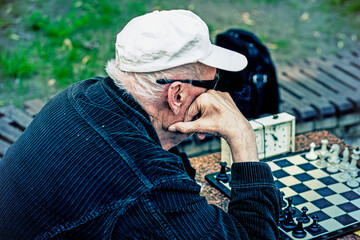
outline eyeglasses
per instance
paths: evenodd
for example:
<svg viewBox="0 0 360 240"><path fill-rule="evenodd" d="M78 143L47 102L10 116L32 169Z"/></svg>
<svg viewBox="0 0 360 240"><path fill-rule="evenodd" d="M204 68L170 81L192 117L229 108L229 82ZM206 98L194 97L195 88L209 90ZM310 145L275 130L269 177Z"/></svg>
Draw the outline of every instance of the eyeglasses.
<svg viewBox="0 0 360 240"><path fill-rule="evenodd" d="M215 89L216 86L220 77L216 76L215 79L211 80L196 80L186 79L182 80L164 79L158 79L155 81L159 84L163 84L162 85L171 83L176 82L178 82L187 83L197 87L201 87L207 89Z"/></svg>

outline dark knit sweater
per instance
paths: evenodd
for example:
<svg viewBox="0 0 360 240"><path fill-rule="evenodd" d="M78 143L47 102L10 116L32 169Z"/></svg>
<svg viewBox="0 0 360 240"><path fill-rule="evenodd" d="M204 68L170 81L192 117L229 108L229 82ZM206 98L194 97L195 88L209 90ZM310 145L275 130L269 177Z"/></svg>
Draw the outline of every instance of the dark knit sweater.
<svg viewBox="0 0 360 240"><path fill-rule="evenodd" d="M232 199L227 213L215 206L209 205L204 198L199 195L200 186L188 176L180 157L162 149L160 142L147 114L135 100L123 90L119 90L110 78L93 78L75 84L60 93L47 103L17 141L13 144L0 162L0 240L31 239L223 239L274 239L278 237L277 227L279 207L279 196L269 168L265 163L238 163L232 165Z"/></svg>

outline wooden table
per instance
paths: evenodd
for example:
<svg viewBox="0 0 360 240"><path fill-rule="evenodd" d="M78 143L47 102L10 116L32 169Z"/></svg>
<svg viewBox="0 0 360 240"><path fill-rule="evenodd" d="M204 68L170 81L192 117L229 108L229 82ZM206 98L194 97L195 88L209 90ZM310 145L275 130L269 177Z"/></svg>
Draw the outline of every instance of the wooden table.
<svg viewBox="0 0 360 240"><path fill-rule="evenodd" d="M213 204L218 206L226 211L229 203L229 199L222 194L216 189L207 182L204 177L206 174L218 172L219 170L219 163L221 159L220 153L216 153L199 157L191 158L190 161L192 165L197 171L196 176L196 181L202 185L203 189L201 195L205 197L209 204ZM328 147L336 143L340 145L342 151L345 147L349 147L349 151L350 150L354 149L340 139L326 131L319 131L315 132L312 132L305 134L296 135L295 151L303 151L309 149L310 142L315 142L318 148L320 145L320 141L323 139L328 139L329 141ZM360 240L360 236L354 234L350 234L337 239L346 240Z"/></svg>

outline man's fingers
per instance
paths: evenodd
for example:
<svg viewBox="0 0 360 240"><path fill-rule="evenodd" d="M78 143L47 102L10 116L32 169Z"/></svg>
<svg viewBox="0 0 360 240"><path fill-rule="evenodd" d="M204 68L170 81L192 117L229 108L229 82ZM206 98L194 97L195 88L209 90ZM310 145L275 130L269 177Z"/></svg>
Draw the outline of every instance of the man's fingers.
<svg viewBox="0 0 360 240"><path fill-rule="evenodd" d="M197 121L192 121L188 122L181 122L175 123L169 126L168 130L172 132L176 132L177 131L182 133L186 133L201 132L201 131L199 128Z"/></svg>
<svg viewBox="0 0 360 240"><path fill-rule="evenodd" d="M184 122L188 122L191 121L196 120L195 117L199 115L201 110L201 108L197 99L195 99L195 100L189 107L186 113L184 118Z"/></svg>

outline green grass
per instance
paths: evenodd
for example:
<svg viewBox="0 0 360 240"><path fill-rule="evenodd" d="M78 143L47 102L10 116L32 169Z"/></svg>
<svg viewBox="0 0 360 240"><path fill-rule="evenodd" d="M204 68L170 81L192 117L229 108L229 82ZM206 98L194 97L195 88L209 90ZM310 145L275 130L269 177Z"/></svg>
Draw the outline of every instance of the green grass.
<svg viewBox="0 0 360 240"><path fill-rule="evenodd" d="M35 68L35 64L29 60L26 56L30 55L31 53L28 48L24 47L25 46L20 45L18 51L10 51L2 49L1 52L2 52L0 56L0 67L2 72L4 76L7 76L13 78L28 78L33 76L34 74Z"/></svg>
<svg viewBox="0 0 360 240"><path fill-rule="evenodd" d="M20 106L24 100L38 97L44 100L73 83L97 75L105 75L104 66L108 60L114 57L114 43L117 32L132 18L150 11L172 9L176 8L189 9L201 16L208 24L213 42L216 34L233 27L247 29L257 34L269 48L275 61L280 64L293 59L306 57L321 53L331 53L336 51L340 46L351 47L357 39L360 25L358 0L256 0L252 1L240 0L225 0L221 3L213 0L178 0L170 1L154 0L150 1L142 0L90 0L84 1L60 0L50 0L46 1L36 0L28 1L22 0L8 1L0 0L0 105L14 104Z"/></svg>

